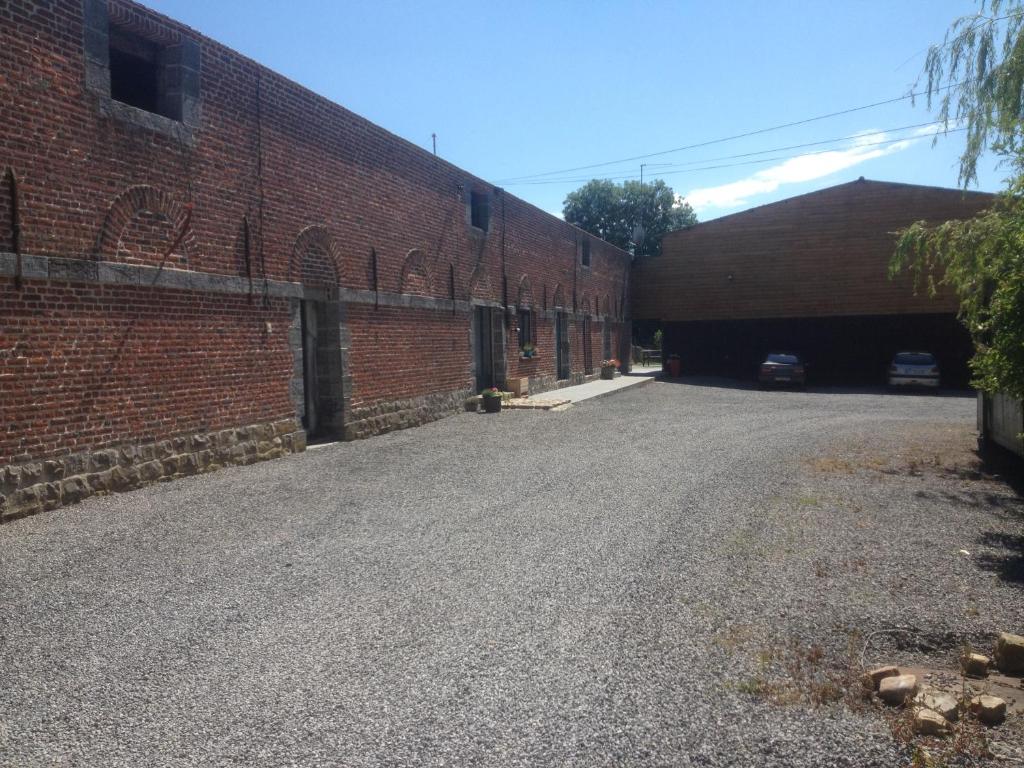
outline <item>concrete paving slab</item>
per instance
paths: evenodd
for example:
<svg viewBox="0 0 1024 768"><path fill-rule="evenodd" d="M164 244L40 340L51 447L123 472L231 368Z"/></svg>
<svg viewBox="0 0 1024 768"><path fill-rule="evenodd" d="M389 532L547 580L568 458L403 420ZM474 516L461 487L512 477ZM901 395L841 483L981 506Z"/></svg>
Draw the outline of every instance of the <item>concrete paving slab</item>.
<svg viewBox="0 0 1024 768"><path fill-rule="evenodd" d="M639 371L635 370L629 374L618 376L614 379L608 380L600 379L580 385L561 388L553 392L540 393L537 398L550 399L554 398L574 404L649 383L655 380L655 375L660 372L660 368L650 368Z"/></svg>

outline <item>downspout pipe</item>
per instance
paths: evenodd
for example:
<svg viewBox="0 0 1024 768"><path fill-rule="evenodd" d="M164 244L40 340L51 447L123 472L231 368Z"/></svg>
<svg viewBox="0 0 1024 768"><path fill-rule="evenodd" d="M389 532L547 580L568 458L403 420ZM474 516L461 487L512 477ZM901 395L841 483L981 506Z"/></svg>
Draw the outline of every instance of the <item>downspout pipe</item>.
<svg viewBox="0 0 1024 768"><path fill-rule="evenodd" d="M7 172L11 202L11 218L12 248L15 255L15 268L14 283L16 288L20 290L23 285L23 264L21 244L21 230L19 196L19 191L16 173L13 167L9 167Z"/></svg>

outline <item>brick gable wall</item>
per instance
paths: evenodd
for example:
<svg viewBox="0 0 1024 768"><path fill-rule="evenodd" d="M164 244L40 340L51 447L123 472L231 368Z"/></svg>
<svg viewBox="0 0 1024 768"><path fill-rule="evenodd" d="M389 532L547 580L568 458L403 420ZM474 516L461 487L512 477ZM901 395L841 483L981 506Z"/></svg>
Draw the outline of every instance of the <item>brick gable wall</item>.
<svg viewBox="0 0 1024 768"><path fill-rule="evenodd" d="M692 321L905 314L956 313L957 299L946 290L933 300L922 290L915 294L911 278L904 275L890 281L887 268L895 246L895 232L917 220L940 221L971 216L992 204L992 195L910 185L859 180L710 221L665 237L662 256L639 263L634 271L634 316L638 319L687 322Z"/></svg>

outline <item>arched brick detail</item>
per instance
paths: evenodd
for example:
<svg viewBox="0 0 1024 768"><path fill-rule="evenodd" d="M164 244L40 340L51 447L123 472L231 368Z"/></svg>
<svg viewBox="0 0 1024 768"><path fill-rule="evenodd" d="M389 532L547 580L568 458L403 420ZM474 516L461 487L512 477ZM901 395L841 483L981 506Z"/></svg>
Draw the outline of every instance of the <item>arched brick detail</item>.
<svg viewBox="0 0 1024 768"><path fill-rule="evenodd" d="M561 284L557 284L553 293L552 296L551 306L554 308L565 309L566 305L565 301L564 290Z"/></svg>
<svg viewBox="0 0 1024 768"><path fill-rule="evenodd" d="M494 295L489 271L485 265L479 264L474 271L471 277L469 294L471 298L493 300Z"/></svg>
<svg viewBox="0 0 1024 768"><path fill-rule="evenodd" d="M610 299L608 295L606 295L603 300L603 310L601 314L607 317L612 315L611 307L611 303Z"/></svg>
<svg viewBox="0 0 1024 768"><path fill-rule="evenodd" d="M520 309L535 309L535 302L530 281L526 274L520 278L518 289L516 305Z"/></svg>
<svg viewBox="0 0 1024 768"><path fill-rule="evenodd" d="M584 315L589 316L591 313L591 303L589 298L585 293L579 306L579 311Z"/></svg>
<svg viewBox="0 0 1024 768"><path fill-rule="evenodd" d="M109 207L100 230L95 247L95 255L98 260L145 264L155 264L161 262L167 249L174 243L188 218L188 206L178 202L162 189L146 185L136 185L129 188L116 197ZM193 228L190 222L180 242L167 260L168 265L184 268L188 268L190 259L194 259L198 249Z"/></svg>
<svg viewBox="0 0 1024 768"><path fill-rule="evenodd" d="M400 292L404 294L411 294L427 296L432 296L432 282L426 254L421 249L412 249L407 253L400 276Z"/></svg>
<svg viewBox="0 0 1024 768"><path fill-rule="evenodd" d="M289 264L289 280L313 287L330 288L339 286L341 276L339 266L341 262L340 255L335 241L330 235L326 227L319 225L310 225L303 229L295 239Z"/></svg>

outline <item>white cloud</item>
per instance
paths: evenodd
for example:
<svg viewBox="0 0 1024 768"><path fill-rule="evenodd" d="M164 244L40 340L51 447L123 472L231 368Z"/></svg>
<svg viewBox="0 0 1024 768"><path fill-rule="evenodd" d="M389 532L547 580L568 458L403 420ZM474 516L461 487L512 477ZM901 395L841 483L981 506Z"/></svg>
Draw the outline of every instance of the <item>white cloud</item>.
<svg viewBox="0 0 1024 768"><path fill-rule="evenodd" d="M682 196L699 214L715 209L728 209L748 204L751 198L774 192L782 186L810 181L830 175L864 162L904 150L926 136L934 134L936 128L931 127L917 130L911 138L882 146L877 145L886 140L886 134L875 131L864 131L856 137L849 148L790 158L779 164L759 171L744 179L712 187L694 189Z"/></svg>

